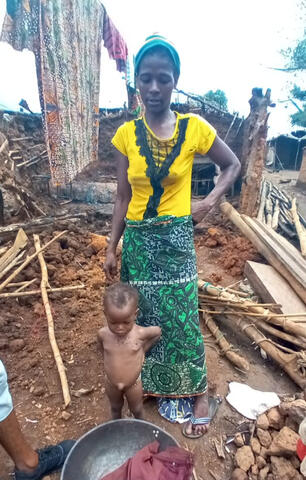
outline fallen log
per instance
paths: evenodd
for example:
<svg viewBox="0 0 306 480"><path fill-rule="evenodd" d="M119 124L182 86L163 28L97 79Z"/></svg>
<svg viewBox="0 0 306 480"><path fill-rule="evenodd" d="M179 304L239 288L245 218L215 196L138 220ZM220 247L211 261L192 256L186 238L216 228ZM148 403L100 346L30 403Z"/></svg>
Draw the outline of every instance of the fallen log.
<svg viewBox="0 0 306 480"><path fill-rule="evenodd" d="M41 268L42 275L41 284L41 293L44 306L47 318L48 324L48 330L49 338L54 357L56 363L60 378L62 389L65 408L71 403L71 398L65 369L59 349L56 341L54 327L54 323L50 306L47 291L48 286L50 289L48 278L48 273L47 268L42 252L39 236L34 234L34 243L36 251Z"/></svg>
<svg viewBox="0 0 306 480"><path fill-rule="evenodd" d="M36 252L31 255L32 256L27 257L25 261L8 277L4 282L0 284L0 291L1 291L10 283L11 283L14 278L35 258L36 258L39 252L36 251ZM54 237L42 247L41 246L41 251L45 250L46 248L59 238L66 233L67 233L67 231L63 231L58 234Z"/></svg>
<svg viewBox="0 0 306 480"><path fill-rule="evenodd" d="M222 333L212 318L207 314L203 313L203 317L204 321L208 328L215 338L221 350L222 354L226 356L230 362L240 369L244 371L249 371L249 362L245 358L233 351L233 346L227 341Z"/></svg>
<svg viewBox="0 0 306 480"><path fill-rule="evenodd" d="M239 229L252 243L255 247L280 274L286 279L302 300L306 303L306 290L287 269L279 258L260 240L256 234L244 221L237 211L227 202L220 205L222 213L234 223Z"/></svg>
<svg viewBox="0 0 306 480"><path fill-rule="evenodd" d="M299 239L302 256L305 258L306 256L306 232L304 228L301 224L297 211L296 202L296 198L293 198L292 203L291 212L298 237Z"/></svg>

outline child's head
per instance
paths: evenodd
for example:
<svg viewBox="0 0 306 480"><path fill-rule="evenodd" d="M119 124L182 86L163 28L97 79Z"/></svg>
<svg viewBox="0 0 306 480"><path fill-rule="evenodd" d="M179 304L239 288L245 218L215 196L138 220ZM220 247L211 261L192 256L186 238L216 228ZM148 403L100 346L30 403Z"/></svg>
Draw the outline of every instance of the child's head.
<svg viewBox="0 0 306 480"><path fill-rule="evenodd" d="M119 282L107 288L104 297L104 310L109 329L115 334L121 336L127 335L133 327L138 313L138 293L136 289L127 284Z"/></svg>

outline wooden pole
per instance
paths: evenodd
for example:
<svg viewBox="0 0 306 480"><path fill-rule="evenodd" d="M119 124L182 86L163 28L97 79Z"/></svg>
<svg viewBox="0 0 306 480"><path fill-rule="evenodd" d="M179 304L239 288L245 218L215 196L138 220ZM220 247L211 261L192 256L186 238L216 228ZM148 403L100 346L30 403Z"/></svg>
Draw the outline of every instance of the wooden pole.
<svg viewBox="0 0 306 480"><path fill-rule="evenodd" d="M16 292L0 293L0 298L11 298L24 296L28 296L41 294L41 290L33 290L24 292L22 291ZM81 289L85 288L85 285L76 285L74 286L70 286L54 288L47 288L47 293L52 294L52 293L61 292L71 291L74 290Z"/></svg>
<svg viewBox="0 0 306 480"><path fill-rule="evenodd" d="M293 198L292 201L291 213L293 218L294 223L299 240L300 244L301 252L303 257L306 258L306 232L304 228L301 224L297 211L296 200L296 198Z"/></svg>
<svg viewBox="0 0 306 480"><path fill-rule="evenodd" d="M210 331L214 336L222 352L228 359L232 363L240 369L244 371L249 371L249 362L245 358L233 351L231 345L225 338L214 321L209 315L204 312L203 317L205 323Z"/></svg>
<svg viewBox="0 0 306 480"><path fill-rule="evenodd" d="M285 318L275 318L272 312L265 308L257 306L252 306L252 302L250 300L238 298L236 296L237 306L242 302L246 306L248 306L251 312L258 313L262 316L269 314L270 316L266 318L267 323L282 327L286 331L295 335L300 336L306 339L306 329L305 327ZM205 291L213 297L225 299L233 300L235 297L222 289L222 287L215 287L212 285L199 279L198 282L198 286L201 291Z"/></svg>
<svg viewBox="0 0 306 480"><path fill-rule="evenodd" d="M271 225L273 230L277 230L278 226L280 210L279 204L279 200L277 198L275 202L274 210L272 218L272 223Z"/></svg>
<svg viewBox="0 0 306 480"><path fill-rule="evenodd" d="M306 379L299 375L297 362L298 358L298 354L293 353L287 354L282 352L261 332L247 319L241 318L234 314L226 314L238 328L240 330L246 333L246 335L268 354L273 360L279 364L301 389L306 389Z"/></svg>
<svg viewBox="0 0 306 480"><path fill-rule="evenodd" d="M47 291L47 287L51 288L50 287L48 279L48 273L47 268L42 252L39 236L34 234L34 243L36 251L41 268L42 275L41 284L41 293L44 306L47 318L48 324L48 330L49 338L54 357L56 363L60 378L62 389L65 408L70 404L71 400L67 378L65 369L59 349L56 341L54 329L54 323L48 297Z"/></svg>

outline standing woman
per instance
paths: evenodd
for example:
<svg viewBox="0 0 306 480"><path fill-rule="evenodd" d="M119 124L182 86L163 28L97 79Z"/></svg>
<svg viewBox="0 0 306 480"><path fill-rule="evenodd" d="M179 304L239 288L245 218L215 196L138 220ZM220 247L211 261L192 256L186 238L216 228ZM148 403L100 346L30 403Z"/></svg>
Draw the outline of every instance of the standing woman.
<svg viewBox="0 0 306 480"><path fill-rule="evenodd" d="M164 37L153 35L148 38L137 54L135 60L136 81L145 109L144 117L127 122L119 127L112 141L116 149L118 190L113 214L112 231L104 267L109 280L117 273L116 247L124 230L122 258L121 280L136 287L140 295L140 311L137 323L144 326L157 325L163 330L161 340L148 354L142 372L144 394L159 397L175 398L194 397L193 414L184 429L184 433L192 438L202 436L207 430L210 421L207 390L207 376L204 346L199 324L196 257L193 241L193 223L199 223L232 185L239 174L240 165L236 156L216 134L215 129L198 115L174 113L170 108L171 96L180 75L180 60L176 49ZM194 205L191 212L191 181L193 158L196 153L203 155L208 153L211 160L220 167L221 171L217 184L207 197Z"/></svg>

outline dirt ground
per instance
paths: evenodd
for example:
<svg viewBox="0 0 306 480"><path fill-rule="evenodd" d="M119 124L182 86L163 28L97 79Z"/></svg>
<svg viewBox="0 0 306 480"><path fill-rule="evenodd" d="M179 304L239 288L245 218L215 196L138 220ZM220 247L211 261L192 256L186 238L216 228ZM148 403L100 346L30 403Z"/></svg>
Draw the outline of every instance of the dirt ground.
<svg viewBox="0 0 306 480"><path fill-rule="evenodd" d="M47 322L40 296L1 300L0 331L0 356L6 366L16 412L24 433L35 448L69 438L77 438L95 426L110 419L108 403L105 394L102 358L96 343L96 332L105 322L101 306L101 299L106 283L101 267L105 251L104 247L99 251L92 245L90 232L96 230L94 225L77 227L73 224L70 231L44 253L48 268L51 285L55 287L81 283L85 283L85 289L50 295L57 340L64 362L72 395L72 402L67 411L71 416L67 420L63 418L62 398L58 376L48 339ZM248 259L258 259L257 254L247 240L240 236L228 225L221 225L216 215L209 225L199 229L195 239L198 261L198 270L201 278L226 286L237 282L242 276L244 263ZM229 340L250 360L251 366L247 376L236 369L221 356L211 344L207 346L208 378L210 391L225 397L228 391L228 382L233 381L244 382L255 388L283 393L295 392L297 388L275 365L262 359L259 353L247 339L232 331L226 324L224 329ZM228 480L233 467L233 454L227 454L225 460L218 459L212 441L222 435L235 433L244 419L230 407L224 399L207 435L199 440L188 440L181 435L181 426L171 424L160 417L153 399L145 401L145 418L171 433L181 445L187 447L195 453L197 475L199 480ZM15 281L37 278L33 288L40 285L40 265L35 260ZM0 448L0 474L2 480L9 480L12 465L6 454ZM41 234L41 242L46 243L58 230L55 225L53 233ZM79 389L85 389L88 393L80 396ZM53 474L52 480L60 479L59 474ZM19 339L18 348L13 340ZM126 408L123 414L129 415ZM209 335L204 330L204 337Z"/></svg>

